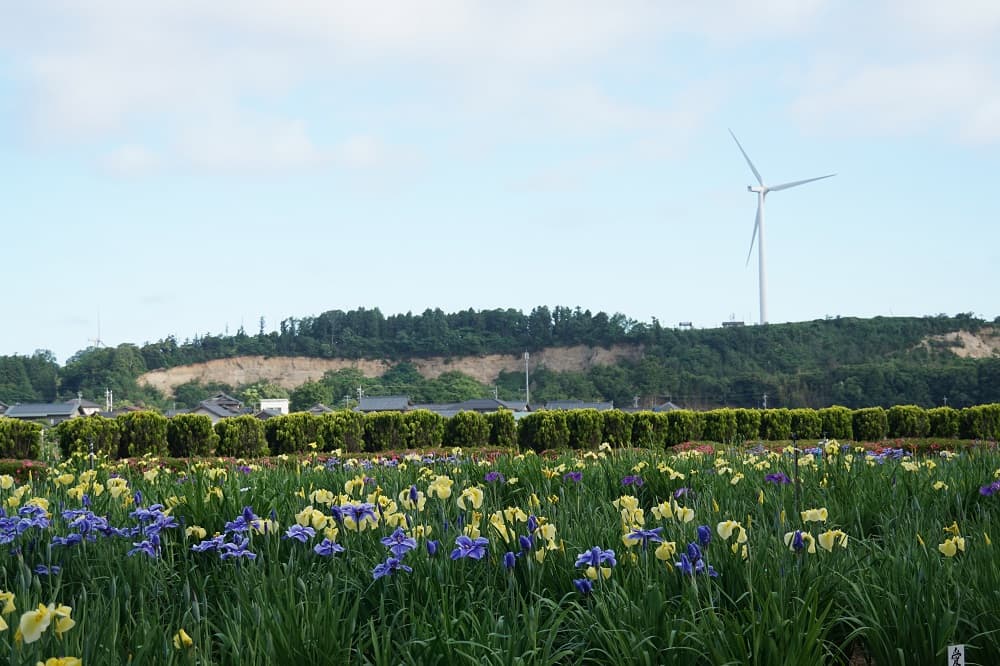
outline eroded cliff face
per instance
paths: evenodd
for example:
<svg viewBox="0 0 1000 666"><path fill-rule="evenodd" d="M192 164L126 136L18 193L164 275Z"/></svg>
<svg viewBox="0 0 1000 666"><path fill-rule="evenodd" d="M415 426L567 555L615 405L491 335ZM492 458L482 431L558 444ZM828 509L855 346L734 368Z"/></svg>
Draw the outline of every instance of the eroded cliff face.
<svg viewBox="0 0 1000 666"><path fill-rule="evenodd" d="M1000 356L1000 329L986 327L975 333L967 331L959 331L930 337L922 341L920 346L931 348L944 346L951 352L960 357L978 359L995 357Z"/></svg>
<svg viewBox="0 0 1000 666"><path fill-rule="evenodd" d="M192 381L223 383L235 387L265 380L290 389L310 381L317 381L328 371L355 368L368 377L379 377L394 364L383 360L347 359L326 359L302 357L281 357L243 356L152 371L139 376L138 382L155 388L170 396L176 386ZM638 360L643 355L641 346L616 345L608 349L583 346L549 348L530 354L529 369L543 366L553 371L584 371L594 366L613 365L622 360ZM458 371L486 384L493 382L501 372L524 371L523 355L493 355L471 357L440 357L409 359L423 377L433 379L446 372Z"/></svg>

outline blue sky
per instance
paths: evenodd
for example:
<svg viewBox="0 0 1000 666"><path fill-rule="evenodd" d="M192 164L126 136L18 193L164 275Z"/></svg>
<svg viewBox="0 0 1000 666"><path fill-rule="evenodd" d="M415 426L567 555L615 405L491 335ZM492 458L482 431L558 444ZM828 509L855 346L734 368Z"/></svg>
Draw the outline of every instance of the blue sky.
<svg viewBox="0 0 1000 666"><path fill-rule="evenodd" d="M1000 2L770 0L762 2L472 2L468 0L362 3L233 0L154 2L92 1L11 4L0 24L0 154L4 308L0 355L51 349L62 362L98 335L109 345L256 327L332 309L379 308L385 313L564 305L702 327L758 318L756 253L746 266L756 202L745 187L754 179L727 130L732 128L769 185L837 172L834 178L768 196L766 224L769 322L803 321L828 316L926 315L970 312L991 319L1000 314L996 292L1000 250L996 181L1000 159Z"/></svg>

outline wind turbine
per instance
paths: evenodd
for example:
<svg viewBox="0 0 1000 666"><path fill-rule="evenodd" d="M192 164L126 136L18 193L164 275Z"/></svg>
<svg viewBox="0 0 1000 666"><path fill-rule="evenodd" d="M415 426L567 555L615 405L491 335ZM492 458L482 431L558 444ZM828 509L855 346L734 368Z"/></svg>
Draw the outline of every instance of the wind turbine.
<svg viewBox="0 0 1000 666"><path fill-rule="evenodd" d="M755 239L758 247L760 316L760 324L767 324L766 306L766 288L764 230L764 207L766 195L770 192L775 192L831 177L837 174L832 174L768 187L731 129L729 131L758 182L758 186L748 185L748 191L758 193L758 203L754 228L746 262L748 266L752 252Z"/></svg>

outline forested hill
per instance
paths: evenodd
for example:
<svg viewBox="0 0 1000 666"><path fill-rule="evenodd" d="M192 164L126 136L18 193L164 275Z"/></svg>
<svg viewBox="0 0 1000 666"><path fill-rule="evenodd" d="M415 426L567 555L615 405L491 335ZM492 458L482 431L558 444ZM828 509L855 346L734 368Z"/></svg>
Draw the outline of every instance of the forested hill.
<svg viewBox="0 0 1000 666"><path fill-rule="evenodd" d="M315 317L285 319L274 332L250 334L242 330L231 336L206 334L180 343L171 336L154 343L82 350L60 368L50 353L41 352L31 356L0 357L0 400L8 404L73 397L79 392L94 401L111 387L118 400L164 406L172 399L134 381L146 371L240 356L301 356L332 359L381 359L394 366L387 379L370 386L375 391L405 391L420 399L478 397L497 388L502 398L516 399L523 386L523 373L500 373L491 386L461 381L448 386L423 384L407 360L434 357L451 358L534 352L547 348L583 345L591 347L634 346L641 352L615 366L596 366L576 372L554 372L543 367L532 370L532 402L561 398L614 400L618 405L647 404L666 399L692 407L760 405L766 393L769 406L882 405L901 403L962 405L1000 401L1000 358L963 358L955 353L955 333L964 332L995 340L1000 317L991 324L969 315L910 318L840 318L791 324L687 330L664 327L657 321L641 323L622 315L543 305L526 314L514 309L447 313L437 310L385 317L378 309L327 312ZM347 372L313 388L309 395L340 400L344 386L367 378ZM185 387L184 403L216 387ZM271 389L259 386L248 397Z"/></svg>

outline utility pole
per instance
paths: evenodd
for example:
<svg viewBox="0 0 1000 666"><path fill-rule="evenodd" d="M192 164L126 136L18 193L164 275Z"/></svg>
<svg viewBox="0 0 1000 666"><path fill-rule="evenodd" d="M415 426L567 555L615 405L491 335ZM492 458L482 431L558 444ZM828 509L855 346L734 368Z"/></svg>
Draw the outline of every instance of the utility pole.
<svg viewBox="0 0 1000 666"><path fill-rule="evenodd" d="M943 398L943 402L944 406L947 406L948 402L948 400L947 396L944 396Z"/></svg>
<svg viewBox="0 0 1000 666"><path fill-rule="evenodd" d="M765 392L763 395L763 409L767 410L767 400L768 396Z"/></svg>
<svg viewBox="0 0 1000 666"><path fill-rule="evenodd" d="M524 351L525 371L525 375L526 385L525 389L526 393L526 405L530 406L530 392L529 369L529 358L530 356L528 351Z"/></svg>
<svg viewBox="0 0 1000 666"><path fill-rule="evenodd" d="M360 406L361 400L364 396L364 390L362 386L357 387L358 401Z"/></svg>

